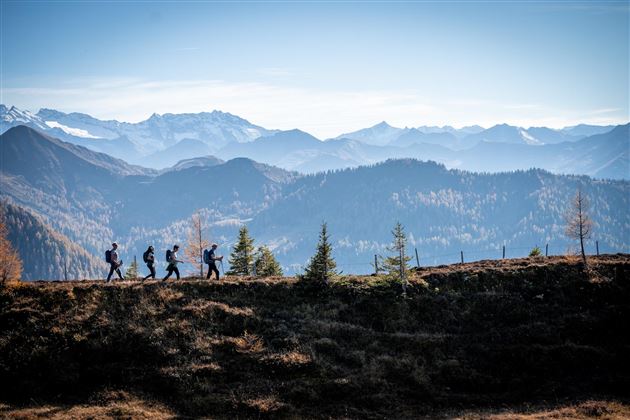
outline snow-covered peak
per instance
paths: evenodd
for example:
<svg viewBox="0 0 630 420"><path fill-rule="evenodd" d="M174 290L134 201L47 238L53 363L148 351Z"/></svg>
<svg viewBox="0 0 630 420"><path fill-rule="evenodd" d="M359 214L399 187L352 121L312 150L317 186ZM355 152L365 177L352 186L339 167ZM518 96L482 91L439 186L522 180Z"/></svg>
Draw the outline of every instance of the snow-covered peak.
<svg viewBox="0 0 630 420"><path fill-rule="evenodd" d="M41 108L37 113L37 115L41 118L45 120L48 119L58 119L62 118L66 116L66 114L57 110L53 109L45 108Z"/></svg>
<svg viewBox="0 0 630 420"><path fill-rule="evenodd" d="M14 106L8 108L3 105L0 109L0 121L2 124L2 132L9 128L18 125L27 125L42 129L45 129L45 125L41 119L31 112L26 110L21 110Z"/></svg>
<svg viewBox="0 0 630 420"><path fill-rule="evenodd" d="M5 120L12 119L10 120L21 122L29 122L33 119L36 118L35 115L28 111L23 111L14 106L13 106L6 112L5 116L6 116Z"/></svg>
<svg viewBox="0 0 630 420"><path fill-rule="evenodd" d="M353 132L341 134L341 135L335 138L340 139L344 138L348 139L357 140L367 144L378 145L384 145L388 144L395 139L408 130L391 126L387 122L383 121L376 125Z"/></svg>

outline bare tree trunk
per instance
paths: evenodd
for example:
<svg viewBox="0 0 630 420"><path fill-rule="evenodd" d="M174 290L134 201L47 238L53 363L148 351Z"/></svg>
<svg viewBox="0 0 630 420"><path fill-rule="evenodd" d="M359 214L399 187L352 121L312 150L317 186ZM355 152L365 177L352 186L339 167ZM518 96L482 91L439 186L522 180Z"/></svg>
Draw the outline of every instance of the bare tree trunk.
<svg viewBox="0 0 630 420"><path fill-rule="evenodd" d="M587 262L584 247L584 238L581 234L580 238L581 252L582 259L585 266L587 265Z"/></svg>
<svg viewBox="0 0 630 420"><path fill-rule="evenodd" d="M399 252L400 257L400 271L401 281L403 292L406 296L406 291L407 285L405 269L405 261L404 244L401 239L399 244L400 254Z"/></svg>
<svg viewBox="0 0 630 420"><path fill-rule="evenodd" d="M584 230L583 199L580 191L578 191L578 198L577 202L578 206L579 228L579 235L581 250L581 254L584 265L586 268L587 262L584 247L584 243L585 235Z"/></svg>
<svg viewBox="0 0 630 420"><path fill-rule="evenodd" d="M198 239L199 251L200 271L200 277L204 278L203 277L203 247L202 240L203 242L202 233L201 219L199 217L199 222L197 226Z"/></svg>

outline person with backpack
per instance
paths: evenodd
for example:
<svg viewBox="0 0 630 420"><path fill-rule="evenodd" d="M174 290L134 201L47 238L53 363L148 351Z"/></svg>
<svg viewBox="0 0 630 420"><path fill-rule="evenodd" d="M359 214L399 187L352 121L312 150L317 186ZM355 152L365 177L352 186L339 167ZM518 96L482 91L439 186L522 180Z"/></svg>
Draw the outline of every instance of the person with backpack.
<svg viewBox="0 0 630 420"><path fill-rule="evenodd" d="M215 252L218 246L216 243L213 243L210 250L204 250L204 262L209 266L207 275L206 279L210 279L212 271L213 273L214 271L217 282L219 279L219 271L216 265L216 261L222 261L223 256L215 256Z"/></svg>
<svg viewBox="0 0 630 420"><path fill-rule="evenodd" d="M154 251L154 247L153 246L149 246L147 250L145 251L143 255L143 259L147 266L150 271L150 274L143 278L143 281L149 279L147 278L152 277L154 280L156 276L156 271L154 267L155 261Z"/></svg>
<svg viewBox="0 0 630 420"><path fill-rule="evenodd" d="M165 281L175 272L178 281L180 278L180 274L177 265L179 263L183 263L183 261L178 259L177 253L179 249L179 245L175 245L171 251L170 249L166 251L166 260L168 264L167 269L167 275L162 280Z"/></svg>
<svg viewBox="0 0 630 420"><path fill-rule="evenodd" d="M125 280L120 270L120 265L121 267L124 261L120 260L117 251L118 246L115 241L112 245L112 249L106 251L106 262L110 264L110 270L106 282L109 283L114 272L116 272L121 280Z"/></svg>

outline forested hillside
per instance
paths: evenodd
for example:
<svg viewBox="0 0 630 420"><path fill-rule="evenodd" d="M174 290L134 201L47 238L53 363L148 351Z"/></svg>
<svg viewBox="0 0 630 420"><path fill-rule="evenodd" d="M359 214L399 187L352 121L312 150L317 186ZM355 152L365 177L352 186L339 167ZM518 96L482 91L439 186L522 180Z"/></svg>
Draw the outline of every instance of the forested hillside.
<svg viewBox="0 0 630 420"><path fill-rule="evenodd" d="M199 212L205 225L207 239L220 243L219 253L228 254L241 224L247 224L258 245L267 244L277 256L287 274L300 272L313 252L320 223L327 220L338 267L346 273L372 273L374 255L386 255L392 239L390 232L396 220L404 224L411 248L417 248L422 265L456 262L464 250L466 261L501 257L501 247L505 244L507 257L525 256L536 244L543 247L549 242L551 254L565 254L573 244L564 234L564 216L573 195L580 188L591 202L590 213L595 223L593 238L586 243L587 252L594 253L596 240L602 253L628 252L630 248L630 182L553 174L539 169L492 174L450 170L439 164L408 159L391 160L376 165L304 176L242 158L227 161L178 166L172 170L124 175L125 171L134 169L117 160L114 168L103 164L108 157L60 142L25 127L16 127L0 136L1 153L19 163L2 165L2 196L42 216L50 226L99 258L114 239L121 244L121 254L126 261L139 257L149 244L156 246L159 265L163 264L164 250L176 243L185 245L192 213Z"/></svg>
<svg viewBox="0 0 630 420"><path fill-rule="evenodd" d="M596 223L594 239L587 243L589 253L595 253L594 240L599 240L600 249L609 252L627 252L630 246L630 216L627 211L630 206L630 183L593 179L583 176L560 176L538 169L493 174L448 170L443 165L407 159L389 161L374 166L306 176L284 188L283 197L273 207L262 212L249 223L253 235L268 241L278 240L274 232L281 231L295 242L284 248L289 256L285 260L300 261L300 250L312 247L317 230L317 221L327 220L335 245L335 254L346 272L368 271L374 254L387 254L391 239L390 231L397 220L406 227L411 246L418 249L422 264L450 263L459 260L461 250L465 251L466 259L500 258L502 245L506 245L508 256L524 256L536 245L550 244L552 253L563 254L573 245L564 234L566 212L572 195L580 188L591 200L590 213Z"/></svg>
<svg viewBox="0 0 630 420"><path fill-rule="evenodd" d="M8 239L18 251L23 263L22 280L51 279L85 279L102 277L106 270L106 264L63 235L54 231L40 218L17 206L2 202L0 206L0 217L3 217L8 229Z"/></svg>

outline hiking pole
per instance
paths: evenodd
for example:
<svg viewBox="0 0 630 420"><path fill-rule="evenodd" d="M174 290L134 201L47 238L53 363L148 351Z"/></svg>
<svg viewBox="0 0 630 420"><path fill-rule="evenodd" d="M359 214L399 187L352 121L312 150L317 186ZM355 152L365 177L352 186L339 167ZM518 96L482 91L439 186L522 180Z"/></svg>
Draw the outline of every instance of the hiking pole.
<svg viewBox="0 0 630 420"><path fill-rule="evenodd" d="M220 262L221 264L221 271L223 276L225 276L223 265L223 261L221 258Z"/></svg>

